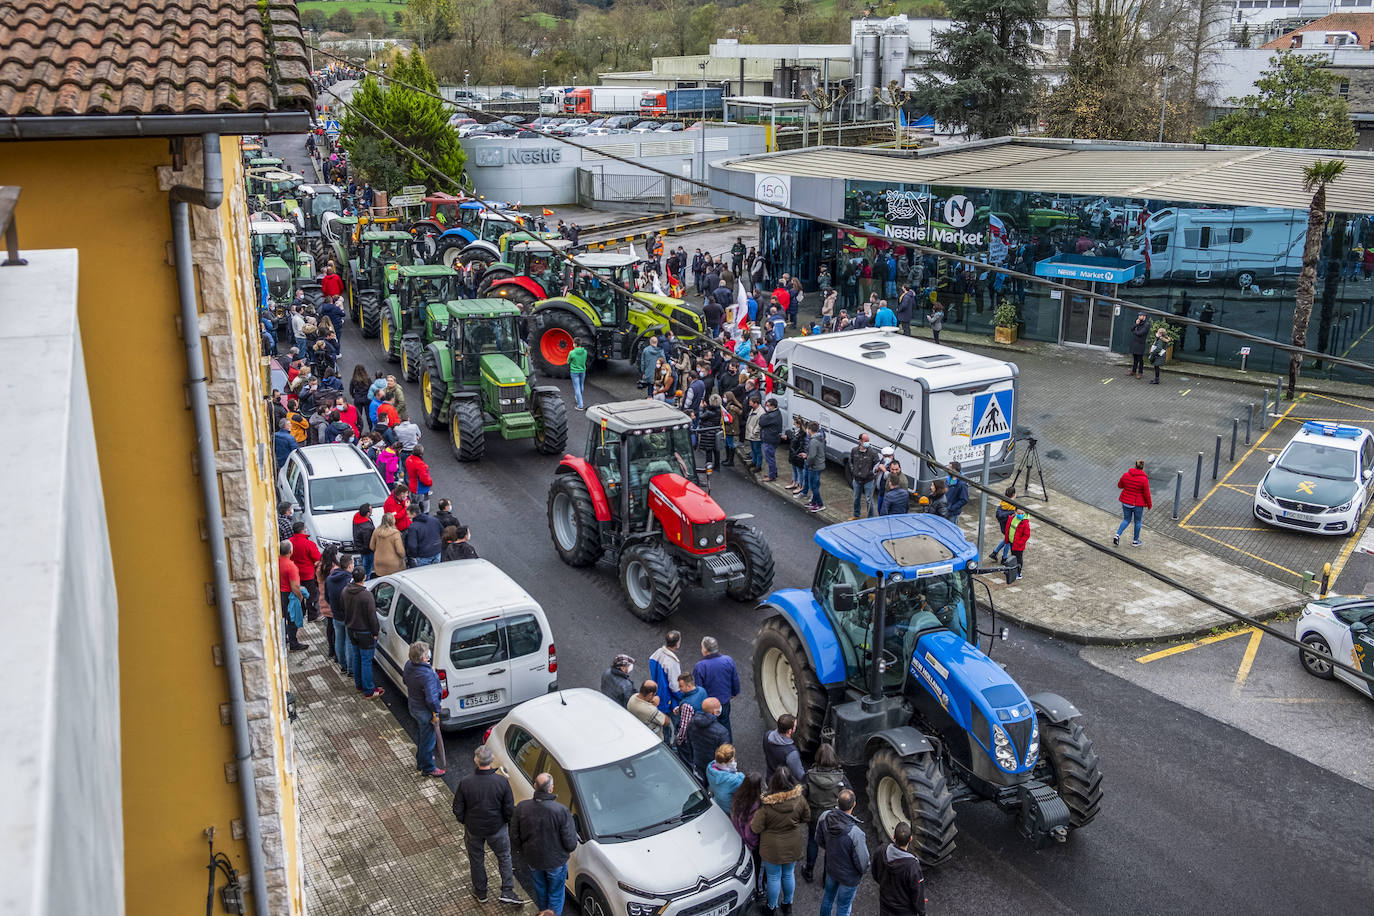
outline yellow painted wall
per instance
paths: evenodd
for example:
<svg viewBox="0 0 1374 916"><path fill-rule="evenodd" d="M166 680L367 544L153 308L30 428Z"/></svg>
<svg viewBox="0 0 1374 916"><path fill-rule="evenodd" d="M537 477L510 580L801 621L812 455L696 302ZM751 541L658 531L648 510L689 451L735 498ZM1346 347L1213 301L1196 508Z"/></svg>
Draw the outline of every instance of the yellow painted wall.
<svg viewBox="0 0 1374 916"><path fill-rule="evenodd" d="M186 402L184 348L177 327L178 306L174 270L169 261L170 223L167 193L159 188L156 169L171 163L167 139L6 143L0 160L0 182L23 188L17 214L22 248L79 248L79 312L120 610L119 635L126 906L130 915L202 912L206 889L206 826L216 827L216 848L228 854L249 885L243 843L231 839L230 820L242 816L238 786L225 780L225 764L233 761L232 729L220 723L220 706L228 701L224 670L213 663L212 648L220 642L217 614L210 602L212 575L208 549L198 525L203 513L198 479L193 475L194 427ZM258 556L265 565L276 538L268 473L263 470L255 481L253 530L262 532ZM240 180L236 139L224 139L227 192ZM245 376L257 374L255 323L238 355ZM254 306L241 301L246 284L238 283L232 319L240 329ZM244 419L245 447L255 452L266 423ZM288 813L286 841L292 874L296 874L295 816ZM276 603L276 587L266 570L259 574L263 599ZM257 392L243 391L244 409L262 412ZM237 234L244 227L223 207L224 218ZM100 766L100 761L71 760L63 766ZM295 812L287 785L283 811ZM246 230L236 256L246 259ZM280 723L278 689L271 692Z"/></svg>

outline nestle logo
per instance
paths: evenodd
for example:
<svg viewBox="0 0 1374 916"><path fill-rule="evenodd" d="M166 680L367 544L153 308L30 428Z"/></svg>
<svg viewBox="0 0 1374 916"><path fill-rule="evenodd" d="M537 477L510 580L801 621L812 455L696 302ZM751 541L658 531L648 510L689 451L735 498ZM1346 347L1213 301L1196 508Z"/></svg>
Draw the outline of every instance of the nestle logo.
<svg viewBox="0 0 1374 916"><path fill-rule="evenodd" d="M528 149L512 148L508 150L508 162L515 164L555 164L560 162L562 150L555 147Z"/></svg>
<svg viewBox="0 0 1374 916"><path fill-rule="evenodd" d="M499 148L491 147L481 147L476 150L475 165L480 166L498 166L502 165L502 152Z"/></svg>

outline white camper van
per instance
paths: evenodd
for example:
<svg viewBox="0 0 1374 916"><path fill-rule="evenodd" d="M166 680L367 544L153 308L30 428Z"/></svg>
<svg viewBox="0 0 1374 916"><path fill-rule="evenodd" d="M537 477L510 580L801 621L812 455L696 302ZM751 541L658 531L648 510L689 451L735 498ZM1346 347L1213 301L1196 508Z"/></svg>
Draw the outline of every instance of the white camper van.
<svg viewBox="0 0 1374 916"><path fill-rule="evenodd" d="M1135 250L1123 254L1131 260L1148 260L1148 276L1143 272L1139 282L1178 280L1197 282L1231 282L1245 290L1265 279L1281 276L1295 276L1300 272L1306 229L1306 213L1282 208L1244 207L1232 209L1188 208L1167 208L1151 214ZM1143 249L1147 239L1150 246L1148 259Z"/></svg>
<svg viewBox="0 0 1374 916"><path fill-rule="evenodd" d="M788 379L789 386L821 399L824 404L841 409L882 433L882 441L872 436L875 448L892 445L905 473L923 483L944 475L918 458L917 451L928 453L944 464L957 459L966 472L981 468L982 446L971 446L973 395L994 390L1013 391L1013 424L1019 413L1019 371L1016 365L904 335L894 329L866 329L811 337L788 338L778 344L774 354L774 370ZM795 415L818 422L826 434L828 458L842 463L858 441L860 428L848 418L788 391L779 396L779 406L787 426ZM1010 440L989 446L991 469L1009 471L1014 462L1014 444Z"/></svg>

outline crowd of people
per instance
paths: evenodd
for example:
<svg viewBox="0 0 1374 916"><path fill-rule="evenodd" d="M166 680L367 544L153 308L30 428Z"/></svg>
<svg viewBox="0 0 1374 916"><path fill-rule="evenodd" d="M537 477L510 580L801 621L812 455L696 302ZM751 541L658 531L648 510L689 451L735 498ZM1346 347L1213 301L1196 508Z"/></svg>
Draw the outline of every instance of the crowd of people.
<svg viewBox="0 0 1374 916"><path fill-rule="evenodd" d="M855 815L856 797L833 746L824 742L817 747L810 769L804 766L796 741L797 717L781 714L762 740L756 770L744 765L730 725L730 705L740 694L740 678L733 659L721 652L716 638L702 638L699 657L689 672L682 663L682 633L671 629L649 659L647 678L636 682L634 657L618 654L601 677L600 692L626 709L670 747L697 776L715 804L727 814L753 858L757 880L755 893L767 916L791 916L797 871L806 883L822 882L821 916L849 916L857 890L870 872L878 886L881 916L908 916L926 913L921 865L911 848L911 825L903 821L895 827L894 840L871 857L862 823ZM823 872L815 872L822 851L825 855Z"/></svg>

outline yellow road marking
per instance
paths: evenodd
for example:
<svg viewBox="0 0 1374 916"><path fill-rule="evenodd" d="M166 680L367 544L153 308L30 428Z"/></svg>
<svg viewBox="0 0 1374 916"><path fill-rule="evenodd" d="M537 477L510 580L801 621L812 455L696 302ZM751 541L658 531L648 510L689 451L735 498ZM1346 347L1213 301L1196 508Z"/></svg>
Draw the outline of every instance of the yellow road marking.
<svg viewBox="0 0 1374 916"><path fill-rule="evenodd" d="M1253 493L1255 488L1252 486L1244 486L1226 483L1226 484L1221 485L1228 489L1240 492L1249 495Z"/></svg>
<svg viewBox="0 0 1374 916"><path fill-rule="evenodd" d="M1247 628L1209 636L1176 646L1154 652L1137 658L1138 663L1145 664L1181 653L1196 648L1225 640L1252 632L1254 628Z"/></svg>
<svg viewBox="0 0 1374 916"><path fill-rule="evenodd" d="M1180 396L1186 396L1190 393L1192 389L1190 388L1181 392Z"/></svg>
<svg viewBox="0 0 1374 916"><path fill-rule="evenodd" d="M1254 445L1243 455L1241 460L1235 463L1222 478L1188 513L1179 523L1180 527L1186 527L1188 522L1194 515L1229 478L1236 469L1243 465L1253 451L1259 448L1262 443L1267 437L1287 416L1297 405L1300 401L1294 401L1277 421L1263 432Z"/></svg>
<svg viewBox="0 0 1374 916"><path fill-rule="evenodd" d="M1317 398L1328 400L1368 412L1374 413L1374 407L1362 405L1347 401L1327 395L1320 394L1313 392L1311 393L1305 393Z"/></svg>
<svg viewBox="0 0 1374 916"><path fill-rule="evenodd" d="M1112 383L1114 380L1114 378L1107 378L1102 380L1104 385Z"/></svg>
<svg viewBox="0 0 1374 916"><path fill-rule="evenodd" d="M1262 630L1251 628L1251 634L1235 679L1233 690L1238 692L1243 686L1252 668L1263 634Z"/></svg>
<svg viewBox="0 0 1374 916"><path fill-rule="evenodd" d="M1374 331L1374 324L1371 327L1366 329L1355 341L1350 344L1342 354L1342 358L1346 357L1371 331Z"/></svg>
<svg viewBox="0 0 1374 916"><path fill-rule="evenodd" d="M1333 586L1360 539L1360 534L1366 527L1374 514L1374 501L1366 508L1354 530L1348 538L1346 543L1337 559L1333 564L1330 582Z"/></svg>

